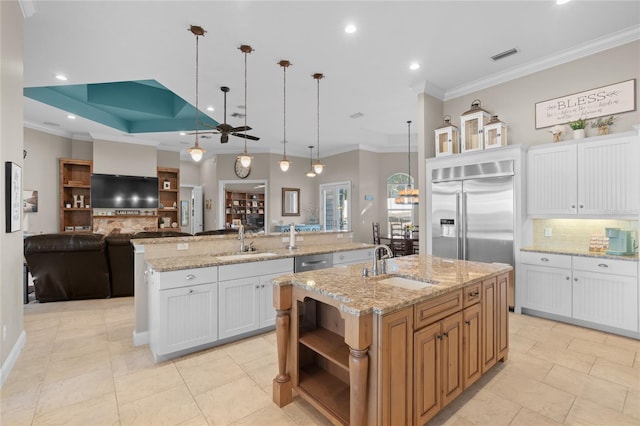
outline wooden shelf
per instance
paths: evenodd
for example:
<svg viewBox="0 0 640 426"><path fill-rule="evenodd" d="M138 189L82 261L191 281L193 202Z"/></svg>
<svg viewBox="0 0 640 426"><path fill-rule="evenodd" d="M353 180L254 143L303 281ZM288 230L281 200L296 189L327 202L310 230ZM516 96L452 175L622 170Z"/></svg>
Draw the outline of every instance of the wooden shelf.
<svg viewBox="0 0 640 426"><path fill-rule="evenodd" d="M302 332L299 338L299 342L306 346L348 372L349 370L349 355L350 351L348 345L344 342L344 338L337 334L323 328L318 328L314 330Z"/></svg>
<svg viewBox="0 0 640 426"><path fill-rule="evenodd" d="M341 423L348 425L350 417L350 389L349 384L345 383L336 377L315 365L300 368L299 377L299 388L311 397L319 404L329 412Z"/></svg>
<svg viewBox="0 0 640 426"><path fill-rule="evenodd" d="M82 185L66 184L61 185L65 188L80 188L89 189L92 187L89 185Z"/></svg>
<svg viewBox="0 0 640 426"><path fill-rule="evenodd" d="M83 196L85 205L91 205L90 193L91 187L91 178L93 162L90 160L79 160L75 159L61 158L59 161L59 185L60 231L65 232L67 227L86 226L92 227L92 208L88 207L78 208L73 207L69 208L66 207L67 203L73 204L73 195ZM91 232L89 229L82 232Z"/></svg>
<svg viewBox="0 0 640 426"><path fill-rule="evenodd" d="M159 203L165 207L156 209L159 217L169 217L170 219L169 225L174 222L180 223L179 204L180 204L179 195L180 182L179 177L179 168L174 168L158 167L157 172L159 188ZM170 188L165 190L164 186L165 179L169 182ZM173 208L173 206L175 202L176 208Z"/></svg>

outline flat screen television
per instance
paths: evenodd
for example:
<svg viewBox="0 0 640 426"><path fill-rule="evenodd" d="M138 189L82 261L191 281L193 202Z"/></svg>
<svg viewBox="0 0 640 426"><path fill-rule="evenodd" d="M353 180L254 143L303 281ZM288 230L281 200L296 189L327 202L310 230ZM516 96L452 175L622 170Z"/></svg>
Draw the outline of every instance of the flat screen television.
<svg viewBox="0 0 640 426"><path fill-rule="evenodd" d="M158 177L127 176L123 175L95 174L91 174L91 204L93 208L113 208L117 209L146 208L158 208L159 204L158 183Z"/></svg>

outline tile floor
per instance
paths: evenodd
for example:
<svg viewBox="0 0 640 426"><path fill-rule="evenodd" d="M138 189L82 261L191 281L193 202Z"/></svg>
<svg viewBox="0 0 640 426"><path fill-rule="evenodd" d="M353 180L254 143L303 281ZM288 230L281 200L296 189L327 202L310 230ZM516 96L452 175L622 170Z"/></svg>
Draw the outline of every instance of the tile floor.
<svg viewBox="0 0 640 426"><path fill-rule="evenodd" d="M310 405L297 398L282 410L271 402L271 382L277 371L274 332L155 365L147 346L136 347L132 345L133 298L112 299L25 305L25 325L27 340L24 350L1 391L0 425L306 425L329 424ZM429 424L464 425L640 425L640 341L528 316L510 314L510 352L508 362L499 364L432 420Z"/></svg>

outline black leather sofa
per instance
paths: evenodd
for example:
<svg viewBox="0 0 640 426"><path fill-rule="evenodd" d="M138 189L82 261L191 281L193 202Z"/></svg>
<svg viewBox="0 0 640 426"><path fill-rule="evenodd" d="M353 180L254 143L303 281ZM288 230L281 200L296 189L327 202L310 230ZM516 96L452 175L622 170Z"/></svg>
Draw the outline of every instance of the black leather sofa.
<svg viewBox="0 0 640 426"><path fill-rule="evenodd" d="M74 234L67 233L34 235L24 240L24 254L27 265L34 279L35 297L40 302L134 296L134 260L132 240L143 238L156 238L186 236L192 236L188 233L167 231L143 231L133 234L114 234L106 236L99 234L82 233Z"/></svg>

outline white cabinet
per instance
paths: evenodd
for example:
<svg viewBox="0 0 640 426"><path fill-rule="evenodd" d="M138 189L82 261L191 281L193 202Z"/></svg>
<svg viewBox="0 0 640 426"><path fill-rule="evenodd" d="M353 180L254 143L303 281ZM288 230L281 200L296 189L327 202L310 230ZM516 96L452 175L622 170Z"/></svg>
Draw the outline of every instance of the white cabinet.
<svg viewBox="0 0 640 426"><path fill-rule="evenodd" d="M571 261L571 257L559 255L534 253L521 253L521 276L525 284L523 290L524 294L522 307L544 312L570 317L572 312Z"/></svg>
<svg viewBox="0 0 640 426"><path fill-rule="evenodd" d="M346 265L367 262L372 261L374 249L370 248L368 249L356 250L339 252L333 253L333 266Z"/></svg>
<svg viewBox="0 0 640 426"><path fill-rule="evenodd" d="M572 320L588 322L596 328L610 327L635 333L639 331L638 325L639 315L637 262L629 261L575 256L522 252L519 273L523 293L522 308L565 317Z"/></svg>
<svg viewBox="0 0 640 426"><path fill-rule="evenodd" d="M270 280L278 276L293 272L293 258L219 266L219 298L218 302L219 320L219 338L224 339L263 328L275 326L275 313L272 300L273 289Z"/></svg>
<svg viewBox="0 0 640 426"><path fill-rule="evenodd" d="M531 147L527 155L527 210L529 215L548 215L562 216L579 214L596 216L609 215L633 215L640 212L640 173L636 163L640 152L638 135L625 135L625 136L601 138L593 141L569 142L558 144Z"/></svg>
<svg viewBox="0 0 640 426"><path fill-rule="evenodd" d="M607 259L590 259L574 257L573 274L573 318L631 331L638 331L638 283L637 276L633 268L637 267L636 262L619 261ZM595 268L605 272L593 272Z"/></svg>
<svg viewBox="0 0 640 426"><path fill-rule="evenodd" d="M149 319L150 347L155 360L165 355L185 350L216 341L218 337L217 314L218 297L217 282L217 267L165 272L157 272L151 269L146 273L149 287Z"/></svg>

